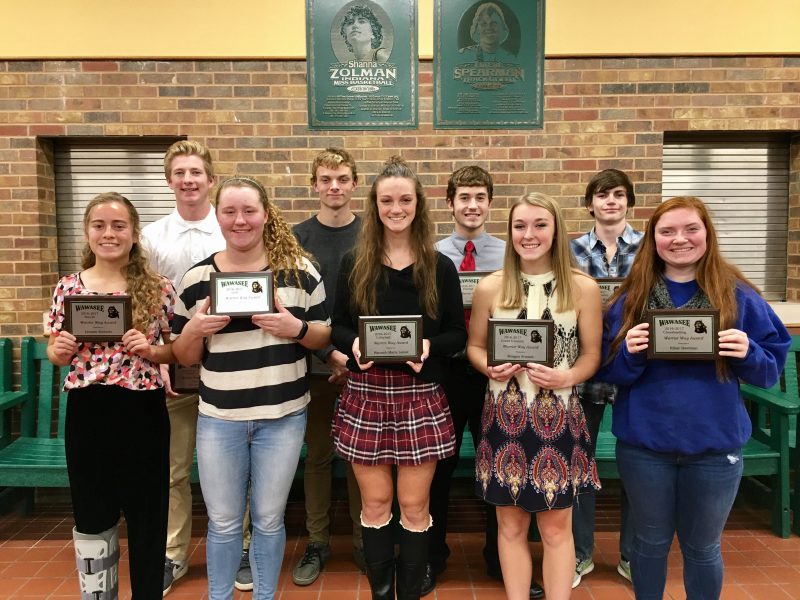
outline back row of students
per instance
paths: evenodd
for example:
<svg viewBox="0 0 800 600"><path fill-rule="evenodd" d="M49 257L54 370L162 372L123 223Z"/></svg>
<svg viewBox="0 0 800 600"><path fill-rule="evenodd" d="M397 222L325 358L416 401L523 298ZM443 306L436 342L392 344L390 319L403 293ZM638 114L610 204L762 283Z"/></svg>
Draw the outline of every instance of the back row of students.
<svg viewBox="0 0 800 600"><path fill-rule="evenodd" d="M308 547L292 573L297 586L313 583L330 555L330 466L334 451L348 461L354 560L366 571L374 599L417 598L431 591L449 556L446 538L449 485L467 422L476 448L475 491L487 501L486 557L488 574L503 580L508 598L566 598L593 567L594 490L599 488L593 450L605 403L613 401L618 463L625 491L618 572L632 581L637 599L663 597L667 552L676 531L683 554L687 598L718 598L723 580L719 539L741 477L741 450L751 426L738 393L738 380L769 387L777 380L789 347L789 334L750 281L721 257L709 212L697 198L675 198L658 205L643 235L626 224L626 212L636 201L627 175L611 168L596 175L587 186L585 204L595 219L594 229L571 242L555 200L532 192L512 203L507 222L507 244L484 231L493 193L491 176L478 166L458 169L448 181L447 204L455 219L455 233L434 245L427 198L418 178L400 158L391 158L374 180L360 218L351 211L351 196L359 181L354 160L344 149L325 149L312 164L311 184L320 197L320 212L291 230L258 180L234 176L217 186L213 208L207 197L215 179L208 150L196 142L178 142L167 151L164 174L177 199L175 212L141 230L135 206L117 193L102 194L88 204L83 220L87 244L81 272L60 279L50 314L49 358L69 367L66 441L82 598L115 598L119 549L117 523L122 510L128 525L131 584L134 600L161 598L187 570L191 504L188 480L196 434L201 486L210 521L206 548L210 599L232 599L234 585L264 599L274 598L285 546L284 509L304 438L308 447L305 476ZM720 309L719 358L683 363L646 358L648 326L640 323L646 309L674 307ZM133 297L133 325L120 342L79 343L63 327L63 298L69 294L127 293ZM554 321L555 355L552 368L540 364L487 366L488 318L545 318ZM377 365L360 360L358 316L423 314L423 351L419 362ZM245 319L209 314L211 273L267 270L273 270L276 312ZM164 365L201 363L200 395L172 393ZM533 513L542 537L544 590L533 580L527 530ZM471 311L463 309L457 270L493 270L476 287ZM603 317L596 277L629 275ZM253 541L242 551L248 495ZM394 495L401 509L398 533L390 527Z"/></svg>

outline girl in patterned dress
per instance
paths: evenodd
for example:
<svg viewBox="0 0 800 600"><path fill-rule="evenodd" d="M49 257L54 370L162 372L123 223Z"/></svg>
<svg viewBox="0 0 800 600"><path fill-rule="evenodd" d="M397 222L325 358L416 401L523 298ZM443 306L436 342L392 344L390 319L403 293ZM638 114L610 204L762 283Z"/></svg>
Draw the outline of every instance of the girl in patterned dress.
<svg viewBox="0 0 800 600"><path fill-rule="evenodd" d="M170 280L153 272L139 244L140 226L137 211L127 198L110 191L91 199L84 214L85 247L81 272L62 277L55 289L48 322L50 333L47 351L50 362L70 369L63 386L68 392L65 432L65 448L75 522L74 535L82 599L117 598L117 565L119 558L117 523L122 510L127 521L131 587L134 599L153 600L162 598L163 558L165 554L169 482L169 424L159 363L174 362L168 331L176 296ZM64 297L75 295L92 296L100 294L131 295L133 324L117 342L78 342L72 333L64 329Z"/></svg>
<svg viewBox="0 0 800 600"><path fill-rule="evenodd" d="M334 439L337 452L352 464L361 494L364 552L373 600L395 600L395 565L393 532L391 527L393 491L392 465L397 465L397 496L400 508L399 555L396 566L398 600L419 599L427 563L430 486L438 459L453 455L456 441L447 401L439 382L443 377L443 359L462 348L466 339L461 295L457 272L452 262L434 249L431 224L421 183L401 158L392 158L373 183L365 208L360 242L344 259L337 284L333 323L333 340L338 349L348 355L349 374L334 421ZM359 315L408 315L423 314L421 361L378 364L361 360L358 332Z"/></svg>
<svg viewBox="0 0 800 600"><path fill-rule="evenodd" d="M543 575L547 599L560 600L570 597L575 560L571 523L572 500L582 487L599 485L586 422L575 386L592 376L599 366L602 316L598 284L573 266L566 230L558 205L548 196L531 192L516 201L510 210L504 268L484 278L475 289L467 354L474 367L489 377L480 442L476 452L476 486L479 494L488 502L497 506L500 560L507 597L512 600L528 599L532 562L527 536L531 513L535 513L544 548ZM545 319L554 321L553 368L537 363L487 365L488 321L490 317L508 319Z"/></svg>

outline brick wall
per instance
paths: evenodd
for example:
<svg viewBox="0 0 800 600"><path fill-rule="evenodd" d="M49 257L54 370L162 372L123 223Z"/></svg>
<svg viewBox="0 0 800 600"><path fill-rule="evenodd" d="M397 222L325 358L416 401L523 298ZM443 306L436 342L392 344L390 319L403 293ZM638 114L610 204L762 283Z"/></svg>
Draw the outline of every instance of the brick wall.
<svg viewBox="0 0 800 600"><path fill-rule="evenodd" d="M572 233L588 229L592 223L579 202L588 180L595 171L612 166L628 171L637 185L637 206L631 218L640 228L660 198L662 144L664 131L799 131L800 123L800 57L681 57L673 58L547 59L545 127L540 131L435 131L432 127L432 64L420 65L420 129L410 132L309 132L306 125L305 61L0 61L0 336L38 335L41 331L41 311L46 308L57 277L55 202L51 139L60 136L185 136L202 141L213 149L219 174L238 172L259 177L292 223L307 218L317 205L308 185L308 164L319 149L336 144L352 150L364 177L358 197L363 198L371 178L389 154L402 153L419 172L434 203L437 236L452 230L443 199L447 175L462 164L477 163L491 170L496 180L495 209L489 230L502 233L508 202L528 190L542 191L559 198ZM788 291L790 299L800 300L800 138L794 136L792 166Z"/></svg>

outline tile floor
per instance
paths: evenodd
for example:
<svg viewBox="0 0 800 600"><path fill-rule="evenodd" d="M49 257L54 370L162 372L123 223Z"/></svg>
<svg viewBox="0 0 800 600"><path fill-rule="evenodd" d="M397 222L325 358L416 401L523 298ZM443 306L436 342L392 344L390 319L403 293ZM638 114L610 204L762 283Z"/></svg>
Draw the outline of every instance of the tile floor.
<svg viewBox="0 0 800 600"><path fill-rule="evenodd" d="M11 513L0 516L0 599L30 599L49 600L78 597L70 530L72 526L69 506L61 496L53 498L44 493L33 514L26 517ZM794 536L785 540L774 536L769 529L769 516L766 510L742 505L735 508L722 538L726 572L723 600L765 600L800 599L800 537ZM290 501L287 513L287 546L278 598L282 600L369 600L369 585L350 560L349 522L344 502L336 500L333 516L333 556L319 580L305 588L293 586L290 571L304 550L302 501L298 497ZM449 540L452 554L447 571L440 577L437 588L426 600L498 600L505 597L502 586L485 576L482 557L481 510L466 484L452 500L452 531ZM613 600L633 598L632 588L616 572L619 517L615 489L603 490L598 500L595 569L571 595L576 600ZM192 542L189 573L177 583L168 597L174 600L207 599L205 572L205 513L199 495L194 507L194 535ZM681 558L675 544L671 553L666 599L685 599L681 576ZM123 541L120 600L130 600L126 555ZM541 551L539 543L532 543L536 573L540 573ZM236 592L235 600L249 599L250 593Z"/></svg>

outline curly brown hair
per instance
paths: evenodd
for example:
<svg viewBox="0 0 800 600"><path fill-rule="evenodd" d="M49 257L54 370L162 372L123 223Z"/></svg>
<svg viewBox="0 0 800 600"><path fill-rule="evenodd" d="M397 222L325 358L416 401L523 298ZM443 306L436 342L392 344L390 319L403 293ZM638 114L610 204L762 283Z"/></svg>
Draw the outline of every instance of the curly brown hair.
<svg viewBox="0 0 800 600"><path fill-rule="evenodd" d="M162 306L163 281L161 276L151 269L146 255L139 244L141 229L139 216L135 207L127 198L116 192L106 192L95 197L87 204L83 217L84 231L88 229L92 210L99 205L117 203L125 207L130 219L134 243L129 253L127 266L123 267L123 274L126 279L126 288L132 299L133 328L145 334L151 321L158 316ZM82 268L87 269L96 265L96 257L87 243L83 250Z"/></svg>
<svg viewBox="0 0 800 600"><path fill-rule="evenodd" d="M289 274L293 275L295 287L301 287L300 271L306 271L306 264L304 258L311 261L311 255L303 249L293 234L289 225L282 216L279 210L273 203L269 202L266 190L262 184L253 178L242 176L233 176L223 181L218 187L214 197L214 206L218 207L223 190L233 187L241 188L246 187L256 191L268 218L263 231L263 242L269 267L273 272L284 271L286 284L290 284Z"/></svg>

